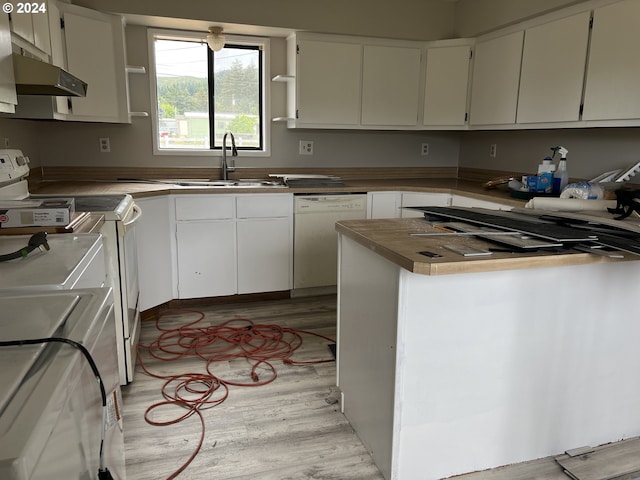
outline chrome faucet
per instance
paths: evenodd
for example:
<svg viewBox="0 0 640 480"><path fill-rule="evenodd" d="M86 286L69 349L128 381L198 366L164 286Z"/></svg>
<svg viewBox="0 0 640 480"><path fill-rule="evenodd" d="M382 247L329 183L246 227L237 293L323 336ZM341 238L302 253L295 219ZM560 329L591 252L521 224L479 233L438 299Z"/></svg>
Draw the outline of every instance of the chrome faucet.
<svg viewBox="0 0 640 480"><path fill-rule="evenodd" d="M235 140L233 135L231 131L226 131L223 137L222 152L222 180L228 180L228 173L235 171L235 166L229 166L227 163L227 145L226 147L227 136L229 135L231 139L231 143L232 157L238 156L238 152L235 144Z"/></svg>

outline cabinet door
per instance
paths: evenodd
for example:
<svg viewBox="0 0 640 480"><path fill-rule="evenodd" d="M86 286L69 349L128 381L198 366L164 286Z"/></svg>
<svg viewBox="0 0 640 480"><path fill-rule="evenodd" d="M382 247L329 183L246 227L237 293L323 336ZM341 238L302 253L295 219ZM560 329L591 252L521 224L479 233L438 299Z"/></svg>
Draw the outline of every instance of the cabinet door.
<svg viewBox="0 0 640 480"><path fill-rule="evenodd" d="M34 45L33 22L31 14L23 13L18 13L14 11L11 15L11 32L16 35L20 37L29 43Z"/></svg>
<svg viewBox="0 0 640 480"><path fill-rule="evenodd" d="M589 31L590 12L585 12L525 30L523 56L517 114L517 123L573 121L579 120Z"/></svg>
<svg viewBox="0 0 640 480"><path fill-rule="evenodd" d="M234 221L214 221L204 222L196 221L194 222L180 222L176 224L177 250L178 294L180 299L230 295L235 294L237 290L235 225Z"/></svg>
<svg viewBox="0 0 640 480"><path fill-rule="evenodd" d="M362 100L362 125L414 126L417 124L421 60L421 51L417 48L378 46L364 45Z"/></svg>
<svg viewBox="0 0 640 480"><path fill-rule="evenodd" d="M452 46L427 49L424 112L423 125L428 126L450 126L466 125L467 97L471 48L467 46Z"/></svg>
<svg viewBox="0 0 640 480"><path fill-rule="evenodd" d="M402 207L421 206L451 206L451 195L442 193L431 193L410 192L402 194ZM401 214L401 218L424 217L424 213L418 211L402 209Z"/></svg>
<svg viewBox="0 0 640 480"><path fill-rule="evenodd" d="M394 218L399 218L401 215L400 203L401 204L401 192L369 192L367 196L367 219Z"/></svg>
<svg viewBox="0 0 640 480"><path fill-rule="evenodd" d="M514 124L516 120L516 113L524 32L520 31L511 34L480 42L476 45L471 95L470 124L475 125Z"/></svg>
<svg viewBox="0 0 640 480"><path fill-rule="evenodd" d="M50 34L49 23L49 6L48 4L53 2L41 2L37 2L39 12L31 14L33 27L33 42L36 47L49 55L51 54Z"/></svg>
<svg viewBox="0 0 640 480"><path fill-rule="evenodd" d="M292 240L292 222L290 218L265 218L261 219L240 220L236 223L238 251L238 294L287 290L291 290L292 274L292 259L293 255Z"/></svg>
<svg viewBox="0 0 640 480"><path fill-rule="evenodd" d="M162 197L135 199L143 213L136 225L136 239L137 243L139 286L140 290L139 303L140 311L144 311L173 299L172 249L171 240L173 236L170 215L170 197L164 196Z"/></svg>
<svg viewBox="0 0 640 480"><path fill-rule="evenodd" d="M15 106L17 102L17 96L15 86L15 80L12 59L12 52L11 37L9 29L9 19L7 14L0 12L0 107L0 112L11 113L15 112Z"/></svg>
<svg viewBox="0 0 640 480"><path fill-rule="evenodd" d="M637 52L640 41L640 0L627 0L595 9L594 14L587 74L586 78L583 120L634 119L640 118L640 89L638 85L640 77L640 57Z"/></svg>
<svg viewBox="0 0 640 480"><path fill-rule="evenodd" d="M67 69L88 84L87 96L83 98L72 98L72 120L124 123L129 123L126 65L124 54L124 30L121 17L67 4L59 4L64 20L64 36L66 48Z"/></svg>
<svg viewBox="0 0 640 480"><path fill-rule="evenodd" d="M14 3L15 8L11 14L11 32L19 38L16 42L18 46L24 48L39 57L41 56L41 51L50 56L51 51L49 37L49 13L48 2L43 1L37 2L26 2L22 3L24 11L18 11L18 5ZM32 50L31 46L36 47L37 50ZM24 13L28 10L30 13Z"/></svg>
<svg viewBox="0 0 640 480"><path fill-rule="evenodd" d="M360 121L362 49L361 45L310 40L299 40L298 45L296 82L297 100L297 119L299 123L315 124L358 125Z"/></svg>

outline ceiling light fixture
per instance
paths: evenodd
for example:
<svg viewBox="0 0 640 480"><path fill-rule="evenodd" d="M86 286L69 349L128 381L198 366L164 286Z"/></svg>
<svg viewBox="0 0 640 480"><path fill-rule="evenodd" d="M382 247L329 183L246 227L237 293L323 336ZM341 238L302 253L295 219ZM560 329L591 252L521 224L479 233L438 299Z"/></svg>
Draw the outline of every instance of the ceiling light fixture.
<svg viewBox="0 0 640 480"><path fill-rule="evenodd" d="M225 44L225 37L222 32L224 28L216 26L217 27L209 27L209 33L207 36L207 43L210 49L215 52L222 50Z"/></svg>

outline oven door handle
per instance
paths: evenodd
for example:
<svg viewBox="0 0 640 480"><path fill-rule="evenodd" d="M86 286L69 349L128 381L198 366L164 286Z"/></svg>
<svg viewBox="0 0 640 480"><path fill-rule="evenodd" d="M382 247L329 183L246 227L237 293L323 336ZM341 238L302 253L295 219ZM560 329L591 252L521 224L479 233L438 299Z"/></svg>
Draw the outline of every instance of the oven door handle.
<svg viewBox="0 0 640 480"><path fill-rule="evenodd" d="M134 203L132 207L133 214L132 218L124 222L124 226L125 228L133 224L139 220L141 218L142 214L142 210L138 205Z"/></svg>

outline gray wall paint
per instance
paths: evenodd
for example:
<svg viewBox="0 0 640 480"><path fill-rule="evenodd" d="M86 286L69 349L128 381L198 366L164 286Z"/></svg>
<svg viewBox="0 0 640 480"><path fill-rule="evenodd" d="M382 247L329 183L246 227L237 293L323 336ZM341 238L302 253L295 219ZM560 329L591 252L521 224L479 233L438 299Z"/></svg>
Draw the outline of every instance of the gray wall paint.
<svg viewBox="0 0 640 480"><path fill-rule="evenodd" d="M455 9L455 21L454 36L459 37L474 37L479 35L529 18L556 10L560 8L579 3L584 3L585 0L464 0L458 0Z"/></svg>
<svg viewBox="0 0 640 480"><path fill-rule="evenodd" d="M455 4L447 0L362 0L243 0L239 1L217 0L166 0L144 1L118 0L74 0L73 3L98 10L128 14L178 18L219 23L254 25L331 33L423 40L433 40L451 38L453 34Z"/></svg>
<svg viewBox="0 0 640 480"><path fill-rule="evenodd" d="M624 167L640 160L640 128L595 128L593 129L575 129L469 132L465 132L461 139L459 166L531 173L536 173L537 166L544 157L551 154L550 147L561 145L569 150L567 163L570 177L590 179L606 171ZM497 155L494 159L489 156L490 144L497 144ZM640 177L634 181L640 183Z"/></svg>
<svg viewBox="0 0 640 480"><path fill-rule="evenodd" d="M10 148L22 149L24 154L29 155L32 168L37 167L41 165L40 156L40 150L39 146L43 140L39 134L40 130L39 126L41 122L30 121L26 120L6 119L0 118L0 140L2 143L0 148L4 148L4 139L8 139Z"/></svg>

